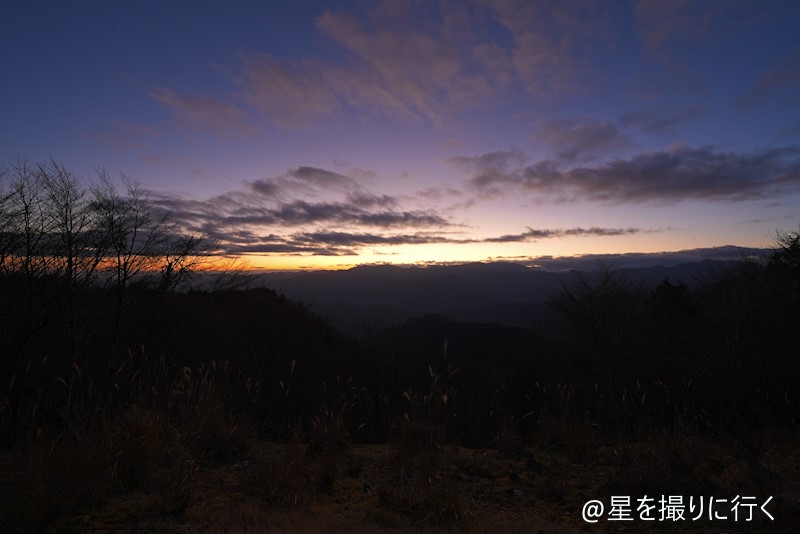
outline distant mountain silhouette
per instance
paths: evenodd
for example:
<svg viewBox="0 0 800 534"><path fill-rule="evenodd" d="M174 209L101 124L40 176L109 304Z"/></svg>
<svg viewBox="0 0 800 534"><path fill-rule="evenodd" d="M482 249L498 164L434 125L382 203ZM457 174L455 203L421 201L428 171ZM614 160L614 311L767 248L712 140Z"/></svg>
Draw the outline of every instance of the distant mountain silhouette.
<svg viewBox="0 0 800 534"><path fill-rule="evenodd" d="M499 262L426 267L362 266L343 271L323 271L295 273L268 273L259 276L255 284L268 287L306 304L315 312L327 318L341 330L354 334L367 324L379 323L390 328L411 318L429 314L439 314L453 320L521 327L529 327L546 317L546 300L568 282L572 271L550 272L513 263ZM658 265L636 268L620 268L620 272L651 287L668 278L674 282L682 282L691 287L711 273L730 265L734 261L704 260L669 266ZM595 261L595 270L603 265Z"/></svg>

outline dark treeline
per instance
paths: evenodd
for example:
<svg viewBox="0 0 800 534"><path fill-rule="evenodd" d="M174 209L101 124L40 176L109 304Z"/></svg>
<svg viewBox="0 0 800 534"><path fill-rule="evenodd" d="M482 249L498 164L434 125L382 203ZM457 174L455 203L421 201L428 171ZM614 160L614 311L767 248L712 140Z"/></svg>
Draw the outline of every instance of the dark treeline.
<svg viewBox="0 0 800 534"><path fill-rule="evenodd" d="M173 413L178 392L190 386L197 411L211 401L231 427L244 416L272 439L282 440L298 429L308 433L321 415L337 419L352 439L377 443L397 438L412 418L427 425L433 440L481 447L491 444L504 429L531 440L543 417L577 421L609 434L633 436L659 430L728 434L794 424L798 407L798 334L797 260L792 255L799 238L795 235L765 263L743 262L700 283L695 289L665 280L655 288L642 287L614 271L573 275L573 280L551 299L554 318L546 330L459 323L437 316L420 317L395 328L366 327L359 339L346 338L303 306L266 289L166 292L148 286L126 288L121 316L117 316L117 287L71 288L55 275L35 278L36 300L23 272L2 275L3 326L2 445L22 445L29 439L62 439L77 420L106 410L105 418L137 405Z"/></svg>
<svg viewBox="0 0 800 534"><path fill-rule="evenodd" d="M187 233L171 222L168 213L159 212L136 181L121 174L118 185L104 169L98 169L95 181L81 178L55 160L34 164L22 158L0 169L0 375L3 379L0 413L4 445L30 433L41 435L46 427L33 422L52 419L46 404L63 405L63 399L73 397L72 385L62 392L55 392L69 375L70 369L80 374L86 368L92 389L100 391L107 378L97 370L120 362L118 356L146 341L128 329L137 327L130 319L137 316L156 318L135 301L145 290L157 295L183 288L193 272L209 264L213 244L202 229ZM228 286L231 278L218 277L217 281ZM62 427L68 414L61 413ZM153 296L148 305L158 306Z"/></svg>
<svg viewBox="0 0 800 534"><path fill-rule="evenodd" d="M138 183L122 174L119 187L104 169L97 169L97 179L90 182L74 174L57 161L33 164L22 158L7 167L0 167L0 273L3 277L7 297L0 316L5 326L2 341L9 358L26 350L25 341L38 337L53 321L44 321L43 315L59 312L67 329L66 337L57 341L70 348L72 358L78 356L78 347L87 341L85 326L92 323L91 315L98 303L80 300L89 297L88 289L103 288L108 290L105 297L114 301L112 333L118 335L128 290L133 285L155 287L162 291L171 291L181 286L191 271L198 267L212 247L203 230L187 234L170 222L168 214L158 212ZM57 297L58 302L47 301Z"/></svg>

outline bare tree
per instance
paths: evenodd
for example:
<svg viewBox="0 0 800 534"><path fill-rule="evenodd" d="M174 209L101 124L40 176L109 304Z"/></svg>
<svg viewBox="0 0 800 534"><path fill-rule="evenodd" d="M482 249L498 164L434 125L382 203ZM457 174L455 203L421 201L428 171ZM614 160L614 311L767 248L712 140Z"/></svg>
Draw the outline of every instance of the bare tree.
<svg viewBox="0 0 800 534"><path fill-rule="evenodd" d="M52 258L47 249L50 228L46 213L44 184L36 168L29 163L27 159L20 157L10 167L10 171L4 172L3 192L0 201L0 251L5 282L2 315L2 328L9 322L17 324L9 338L1 328L4 348L10 351L6 355L11 353L11 346L22 347L37 337L46 323L46 306L42 304L41 280L48 272Z"/></svg>
<svg viewBox="0 0 800 534"><path fill-rule="evenodd" d="M57 268L63 274L68 286L72 287L78 284L89 285L105 251L99 246L95 237L98 226L87 189L83 186L79 177L68 170L61 164L52 159L49 163L40 165L39 170L44 182L47 198L47 213L52 234L52 255L58 263Z"/></svg>
<svg viewBox="0 0 800 534"><path fill-rule="evenodd" d="M94 186L92 204L96 214L98 223L103 232L103 244L107 251L108 266L113 274L114 283L117 293L117 328L120 324L125 291L139 274L156 268L157 254L165 241L167 228L166 223L167 215L156 216L146 192L137 182L121 173L121 181L125 191L122 195L104 169L98 169L99 183Z"/></svg>
<svg viewBox="0 0 800 534"><path fill-rule="evenodd" d="M203 267L206 262L208 252L214 247L208 240L208 233L204 231L198 234L181 234L174 225L165 237L162 253L161 270L159 284L159 290L167 292L175 290L185 283L193 272Z"/></svg>
<svg viewBox="0 0 800 534"><path fill-rule="evenodd" d="M10 175L5 167L0 163L0 276L4 283L3 294L9 296L0 300L0 345L8 347L8 339L6 335L7 318L13 313L15 304L10 297L12 293L12 280L10 275L13 271L13 254L17 238L13 226L14 220L12 211L13 191L6 180L10 180ZM5 351L0 347L0 370L4 364Z"/></svg>
<svg viewBox="0 0 800 534"><path fill-rule="evenodd" d="M643 284L632 279L624 273L614 270L602 262L599 271L594 273L573 272L571 280L560 289L550 300L550 304L563 320L569 336L573 341L593 350L607 360L609 372L626 354L636 338L645 292Z"/></svg>
<svg viewBox="0 0 800 534"><path fill-rule="evenodd" d="M64 282L65 291L65 322L67 326L71 355L75 356L80 337L78 331L87 323L79 318L79 289L87 287L94 281L97 269L105 253L102 243L97 237L99 229L88 191L80 177L70 171L62 164L52 158L46 163L39 164L38 171L44 186L46 198L45 208L50 234L48 241L48 254L52 259L54 270Z"/></svg>
<svg viewBox="0 0 800 534"><path fill-rule="evenodd" d="M0 273L7 274L12 270L10 265L14 240L15 237L12 232L12 218L11 211L13 194L6 182L8 173L5 167L0 164Z"/></svg>
<svg viewBox="0 0 800 534"><path fill-rule="evenodd" d="M35 279L47 272L51 258L47 253L46 241L50 230L50 222L46 214L44 183L40 174L25 158L19 158L12 167L11 193L9 211L10 253L11 268L24 274L29 283L32 298Z"/></svg>
<svg viewBox="0 0 800 534"><path fill-rule="evenodd" d="M789 231L777 230L774 237L775 247L768 260L768 264L774 268L782 270L788 275L794 275L795 290L800 289L800 256L800 228L796 231Z"/></svg>
<svg viewBox="0 0 800 534"><path fill-rule="evenodd" d="M794 301L796 312L800 312L800 228L795 231L789 231L777 230L774 236L775 246L768 260L767 267L773 278L779 281L786 289L784 297Z"/></svg>
<svg viewBox="0 0 800 534"><path fill-rule="evenodd" d="M250 272L250 266L238 256L231 258L226 258L213 267L214 275L209 286L210 292L221 292L242 290L247 288L253 282L253 278Z"/></svg>

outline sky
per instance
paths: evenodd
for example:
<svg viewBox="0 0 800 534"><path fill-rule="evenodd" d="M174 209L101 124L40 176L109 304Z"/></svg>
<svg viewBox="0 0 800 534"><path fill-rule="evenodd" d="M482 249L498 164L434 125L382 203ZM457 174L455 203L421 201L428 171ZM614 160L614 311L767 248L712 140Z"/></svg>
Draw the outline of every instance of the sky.
<svg viewBox="0 0 800 534"><path fill-rule="evenodd" d="M525 1L177 2L120 1L44 2L7 0L0 7L0 159L7 168L20 157L42 162L51 157L90 181L98 168L132 177L148 190L155 210L166 210L186 232L207 231L223 255L244 256L252 267L268 269L336 268L368 263L408 264L502 260L528 262L537 257L662 252L723 246L768 247L776 230L797 230L800 220L800 4L795 1Z"/></svg>

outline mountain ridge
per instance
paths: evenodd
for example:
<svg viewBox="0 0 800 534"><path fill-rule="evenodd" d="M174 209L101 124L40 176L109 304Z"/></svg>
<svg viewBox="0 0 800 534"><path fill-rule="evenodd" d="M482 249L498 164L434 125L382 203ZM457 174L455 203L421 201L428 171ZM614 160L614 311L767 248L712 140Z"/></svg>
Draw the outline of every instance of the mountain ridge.
<svg viewBox="0 0 800 534"><path fill-rule="evenodd" d="M565 272L553 272L508 262L406 267L390 265L359 266L345 271L318 271L276 276L258 275L254 285L268 287L291 298L305 303L315 312L330 320L337 328L351 333L368 323L379 322L394 326L414 317L430 314L440 314L451 319L516 326L529 326L545 317L546 302L579 272L591 277L597 275L598 270L569 270ZM704 259L670 266L654 265L643 267L610 269L652 288L666 278L692 287L713 273L736 263L732 260ZM608 268L598 262L597 269Z"/></svg>

